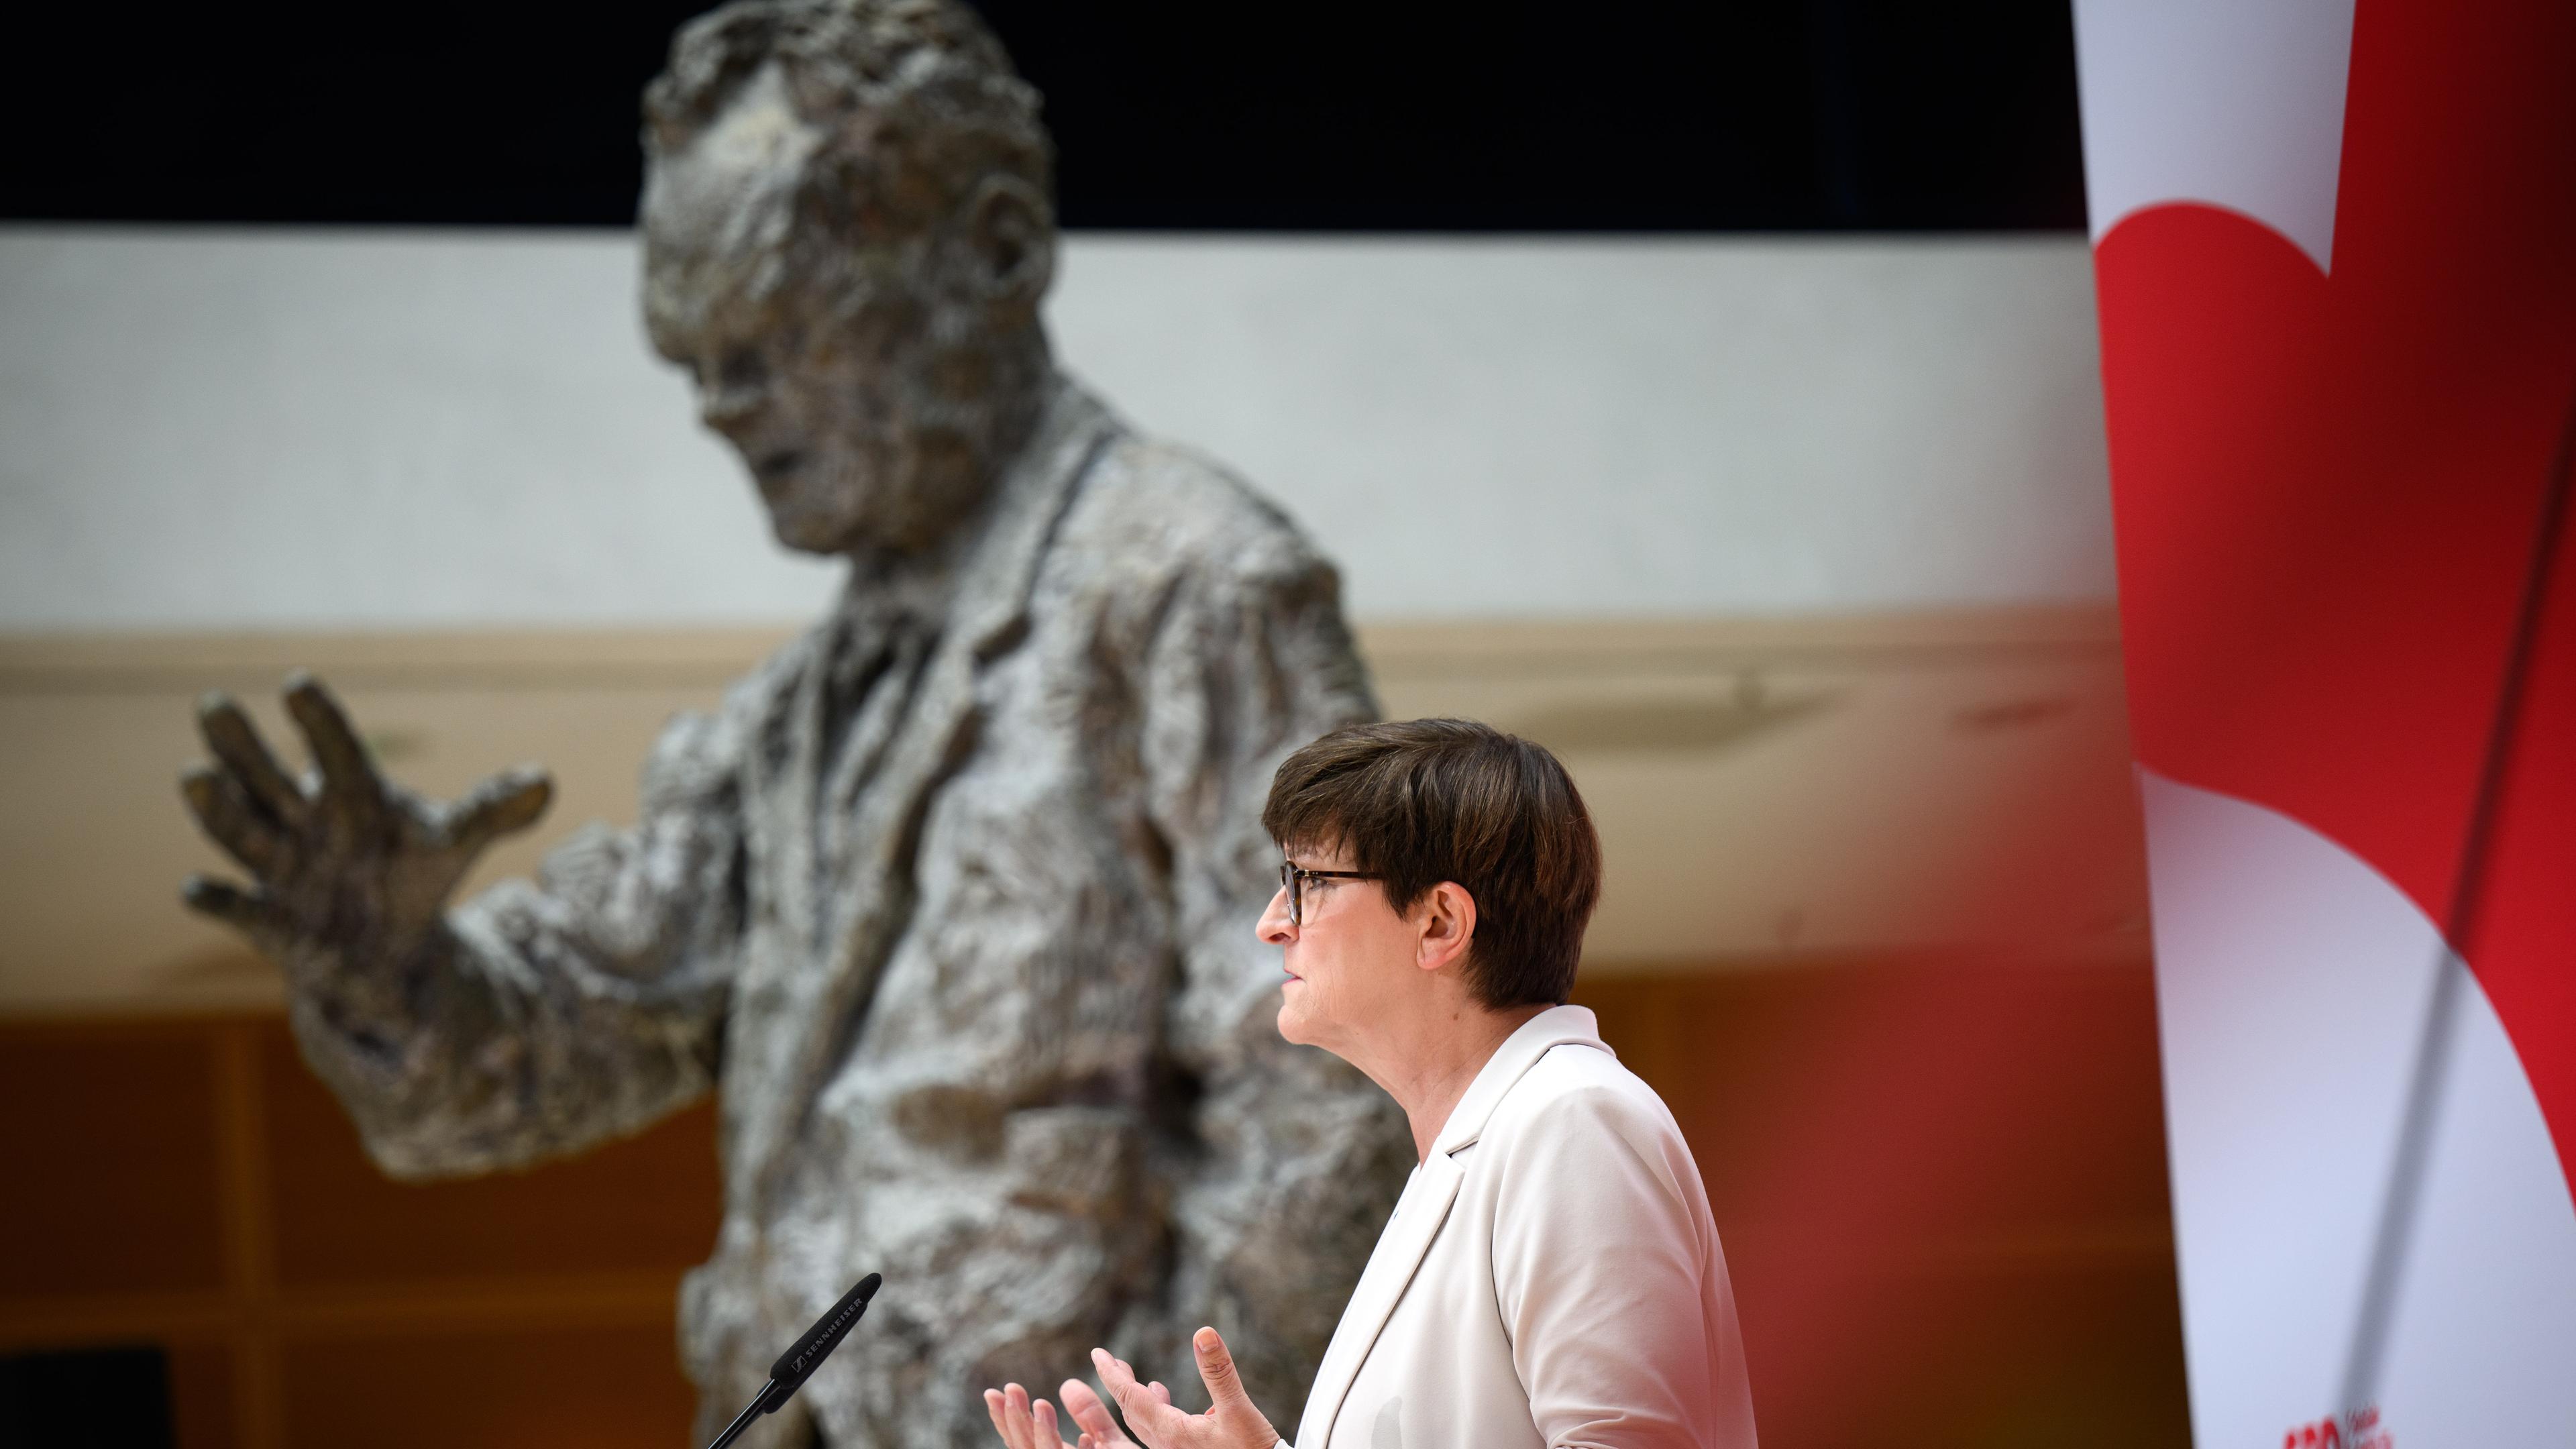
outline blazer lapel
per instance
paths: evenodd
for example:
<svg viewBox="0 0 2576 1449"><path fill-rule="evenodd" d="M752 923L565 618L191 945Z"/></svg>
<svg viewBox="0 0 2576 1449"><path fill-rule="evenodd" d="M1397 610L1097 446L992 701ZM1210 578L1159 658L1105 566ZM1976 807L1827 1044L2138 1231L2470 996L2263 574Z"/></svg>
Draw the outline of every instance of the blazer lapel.
<svg viewBox="0 0 2576 1449"><path fill-rule="evenodd" d="M1446 1152L1435 1151L1418 1170L1370 1257L1324 1357L1299 1426L1297 1442L1301 1449L1322 1449L1329 1443L1332 1427L1358 1373L1448 1217L1465 1174Z"/></svg>
<svg viewBox="0 0 2576 1449"><path fill-rule="evenodd" d="M1333 1426L1358 1374L1447 1219L1466 1173L1452 1157L1478 1142L1482 1130L1508 1092L1552 1047L1575 1044L1610 1051L1598 1036L1594 1014L1582 1007L1558 1006L1535 1015L1494 1051L1449 1117L1373 1251L1318 1370L1297 1434L1297 1449L1328 1449Z"/></svg>

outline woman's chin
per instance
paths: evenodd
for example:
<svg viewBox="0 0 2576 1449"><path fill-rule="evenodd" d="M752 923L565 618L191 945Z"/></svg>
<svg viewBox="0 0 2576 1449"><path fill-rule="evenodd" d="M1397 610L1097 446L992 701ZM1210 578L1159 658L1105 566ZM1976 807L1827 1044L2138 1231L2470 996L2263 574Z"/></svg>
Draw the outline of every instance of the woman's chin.
<svg viewBox="0 0 2576 1449"><path fill-rule="evenodd" d="M1291 1044L1304 1045L1311 1044L1305 1032L1307 1021L1301 998L1305 993L1305 984L1301 979L1292 977L1283 984L1281 1005L1277 1017L1277 1028L1282 1038Z"/></svg>

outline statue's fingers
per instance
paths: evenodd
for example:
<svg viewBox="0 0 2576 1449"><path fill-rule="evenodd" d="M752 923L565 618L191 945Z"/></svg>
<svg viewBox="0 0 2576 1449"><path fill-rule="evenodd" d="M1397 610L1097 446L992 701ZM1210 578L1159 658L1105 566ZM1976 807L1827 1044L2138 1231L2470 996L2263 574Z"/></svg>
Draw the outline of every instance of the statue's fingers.
<svg viewBox="0 0 2576 1449"><path fill-rule="evenodd" d="M306 738L322 780L320 804L330 818L354 834L371 834L382 825L387 806L383 786L344 710L316 678L300 670L289 676L285 693L286 707Z"/></svg>
<svg viewBox="0 0 2576 1449"><path fill-rule="evenodd" d="M548 772L537 766L519 766L488 779L447 809L444 826L450 843L470 854L479 852L495 840L535 824L550 804L553 786Z"/></svg>
<svg viewBox="0 0 2576 1449"><path fill-rule="evenodd" d="M291 934L291 924L282 909L261 890L243 888L202 875L191 875L182 885L182 899L190 909L234 927L264 949Z"/></svg>
<svg viewBox="0 0 2576 1449"><path fill-rule="evenodd" d="M183 771L180 783L183 797L202 829L233 857L260 879L273 878L284 861L287 843L276 824L256 809L235 776L218 768L200 765Z"/></svg>
<svg viewBox="0 0 2576 1449"><path fill-rule="evenodd" d="M211 753L234 775L252 803L279 824L292 827L302 820L306 804L302 792L280 766L248 717L229 696L211 691L199 700L197 716L200 733Z"/></svg>

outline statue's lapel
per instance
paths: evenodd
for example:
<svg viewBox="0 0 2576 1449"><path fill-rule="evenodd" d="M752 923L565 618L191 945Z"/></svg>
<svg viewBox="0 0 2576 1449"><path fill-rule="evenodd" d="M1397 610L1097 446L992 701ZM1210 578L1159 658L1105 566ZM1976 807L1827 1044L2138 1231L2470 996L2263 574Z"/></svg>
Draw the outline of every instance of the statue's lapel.
<svg viewBox="0 0 2576 1449"><path fill-rule="evenodd" d="M780 924L820 948L820 960L794 949L762 964L780 978L744 987L765 990L771 1049L758 1110L744 1115L734 1163L735 1186L750 1186L746 1206L765 1201L774 1185L784 1151L830 1075L857 1041L880 968L910 919L921 833L940 786L971 757L978 726L977 673L1025 636L1030 594L1052 538L1083 477L1118 432L1107 411L1068 385L1061 391L960 576L949 623L929 653L905 718L887 745L882 765L853 801L835 801L820 786L833 750L823 735L820 681L800 680L791 697L799 748L772 799L779 859L796 877L781 883L780 905L797 909ZM829 667L828 637L821 631L806 663L809 676ZM847 844L841 860L818 859L815 842L835 838ZM852 817L818 832L815 810L850 809Z"/></svg>

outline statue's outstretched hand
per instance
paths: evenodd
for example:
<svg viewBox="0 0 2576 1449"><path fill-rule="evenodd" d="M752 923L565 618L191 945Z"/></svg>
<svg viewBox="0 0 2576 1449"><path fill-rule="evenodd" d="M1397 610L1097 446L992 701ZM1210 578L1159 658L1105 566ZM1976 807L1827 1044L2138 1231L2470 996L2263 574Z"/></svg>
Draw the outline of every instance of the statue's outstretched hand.
<svg viewBox="0 0 2576 1449"><path fill-rule="evenodd" d="M193 767L181 775L182 794L201 828L253 875L248 887L194 875L182 895L191 908L236 927L281 965L320 955L339 960L402 960L434 930L457 883L489 844L534 822L550 802L551 782L542 770L524 766L493 777L456 802L437 805L390 784L375 769L344 711L317 680L299 671L288 678L283 701L307 743L316 769L301 783L284 772L242 710L229 697L210 693L198 706L199 729L215 763Z"/></svg>

